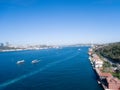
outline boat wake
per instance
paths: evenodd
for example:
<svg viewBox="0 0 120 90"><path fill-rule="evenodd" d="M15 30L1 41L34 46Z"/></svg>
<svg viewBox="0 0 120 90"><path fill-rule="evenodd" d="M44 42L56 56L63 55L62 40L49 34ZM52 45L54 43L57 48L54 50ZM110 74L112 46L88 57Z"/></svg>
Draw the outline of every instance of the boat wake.
<svg viewBox="0 0 120 90"><path fill-rule="evenodd" d="M17 78L11 80L7 82L0 84L0 89L12 84L17 82L26 78L34 75L44 70L45 70L50 67L62 62L70 59L75 57L80 53L77 53L73 55L62 60L59 60L55 62L51 63L50 63L39 69L35 71L29 73L21 76Z"/></svg>

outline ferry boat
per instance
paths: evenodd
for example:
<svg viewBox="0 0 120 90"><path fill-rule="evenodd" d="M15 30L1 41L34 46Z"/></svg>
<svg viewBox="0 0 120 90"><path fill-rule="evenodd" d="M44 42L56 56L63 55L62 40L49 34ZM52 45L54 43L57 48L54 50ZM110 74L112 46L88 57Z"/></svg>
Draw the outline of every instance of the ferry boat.
<svg viewBox="0 0 120 90"><path fill-rule="evenodd" d="M35 64L41 61L39 60L34 60L30 63Z"/></svg>
<svg viewBox="0 0 120 90"><path fill-rule="evenodd" d="M17 64L22 64L26 61L24 60L19 60L21 61L17 61Z"/></svg>

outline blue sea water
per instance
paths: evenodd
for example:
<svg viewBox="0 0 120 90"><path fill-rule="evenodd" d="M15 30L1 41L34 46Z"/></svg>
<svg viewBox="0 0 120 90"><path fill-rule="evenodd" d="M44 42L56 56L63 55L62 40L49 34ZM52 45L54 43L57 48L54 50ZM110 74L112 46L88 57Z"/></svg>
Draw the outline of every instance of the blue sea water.
<svg viewBox="0 0 120 90"><path fill-rule="evenodd" d="M103 90L101 86L97 84L96 78L97 78L95 73L91 66L90 62L88 58L89 57L87 53L88 51L88 47L65 47L61 49L56 49L36 50L29 50L23 51L5 52L1 52L0 55L0 90ZM23 58L25 61L25 63L21 65L17 65L16 63L18 60L22 60ZM33 60L36 59L40 60L40 62L34 65L30 63ZM81 48L80 49L80 50L77 49Z"/></svg>

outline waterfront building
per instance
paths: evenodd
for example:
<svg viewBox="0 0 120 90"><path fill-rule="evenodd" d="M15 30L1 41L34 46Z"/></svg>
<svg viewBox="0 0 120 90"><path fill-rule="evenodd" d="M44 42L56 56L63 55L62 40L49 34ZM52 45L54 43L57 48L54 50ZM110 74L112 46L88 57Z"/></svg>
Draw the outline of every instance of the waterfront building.
<svg viewBox="0 0 120 90"><path fill-rule="evenodd" d="M97 61L95 61L94 64L95 68L102 68L103 64L103 61L99 60Z"/></svg>
<svg viewBox="0 0 120 90"><path fill-rule="evenodd" d="M112 77L113 76L109 73L101 72L101 70L97 68L95 69L97 73L100 78L100 79L104 79L108 77Z"/></svg>
<svg viewBox="0 0 120 90"><path fill-rule="evenodd" d="M101 84L103 86L104 90L120 90L120 80L117 78L113 77L111 73L103 72L102 73L102 68L104 63L103 60L102 61L96 53L95 55L91 49L89 49L89 53L90 57L89 57L92 62L96 72L99 77L98 80Z"/></svg>
<svg viewBox="0 0 120 90"><path fill-rule="evenodd" d="M93 59L92 57L94 67L97 68L102 68L103 64L103 62L99 57L98 55L94 54L92 55Z"/></svg>
<svg viewBox="0 0 120 90"><path fill-rule="evenodd" d="M111 77L106 78L107 80L107 86L109 90L120 90L120 80L116 79L118 78Z"/></svg>
<svg viewBox="0 0 120 90"><path fill-rule="evenodd" d="M91 48L89 48L89 52L92 52L94 50Z"/></svg>
<svg viewBox="0 0 120 90"><path fill-rule="evenodd" d="M4 43L0 43L0 47L4 47Z"/></svg>

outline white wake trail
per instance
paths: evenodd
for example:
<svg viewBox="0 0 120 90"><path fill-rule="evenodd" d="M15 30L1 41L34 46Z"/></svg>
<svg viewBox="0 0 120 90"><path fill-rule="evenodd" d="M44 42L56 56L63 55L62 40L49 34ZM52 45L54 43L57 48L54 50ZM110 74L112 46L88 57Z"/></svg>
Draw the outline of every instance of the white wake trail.
<svg viewBox="0 0 120 90"><path fill-rule="evenodd" d="M57 61L52 63L50 63L39 69L35 71L29 73L21 76L17 78L13 79L10 81L0 84L0 88L3 88L7 86L17 82L31 76L36 74L54 65L62 62L70 59L78 55L79 54L75 54L75 55L68 57L62 60Z"/></svg>

